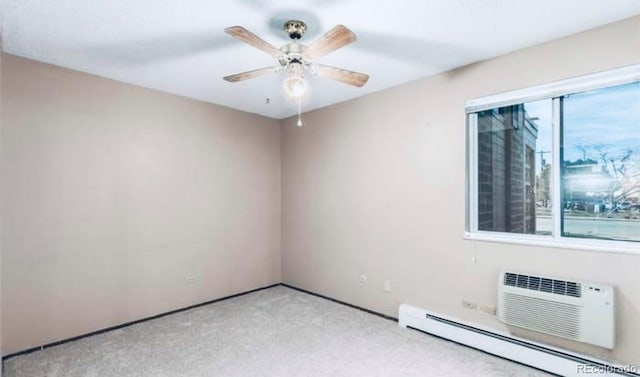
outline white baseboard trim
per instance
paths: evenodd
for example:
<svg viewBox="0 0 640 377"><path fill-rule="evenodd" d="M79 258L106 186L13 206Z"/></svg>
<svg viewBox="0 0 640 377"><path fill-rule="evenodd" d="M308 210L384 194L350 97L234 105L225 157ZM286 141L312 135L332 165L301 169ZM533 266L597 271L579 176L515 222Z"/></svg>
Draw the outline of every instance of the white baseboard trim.
<svg viewBox="0 0 640 377"><path fill-rule="evenodd" d="M638 366L625 366L593 358L515 337L508 334L501 334L494 330L484 329L476 325L467 324L459 320L408 305L402 304L399 308L399 326L413 328L434 335L501 357L511 360L562 376L574 377L596 374L600 376L638 376Z"/></svg>

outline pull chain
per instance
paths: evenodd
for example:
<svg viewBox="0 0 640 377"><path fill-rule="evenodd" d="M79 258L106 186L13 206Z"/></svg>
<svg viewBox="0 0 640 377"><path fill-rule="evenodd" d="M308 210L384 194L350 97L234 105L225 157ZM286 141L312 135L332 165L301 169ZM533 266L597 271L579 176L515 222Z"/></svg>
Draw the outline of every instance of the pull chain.
<svg viewBox="0 0 640 377"><path fill-rule="evenodd" d="M303 125L303 123L301 119L301 97L302 96L298 97L298 118L297 123L296 123L298 127L302 127Z"/></svg>

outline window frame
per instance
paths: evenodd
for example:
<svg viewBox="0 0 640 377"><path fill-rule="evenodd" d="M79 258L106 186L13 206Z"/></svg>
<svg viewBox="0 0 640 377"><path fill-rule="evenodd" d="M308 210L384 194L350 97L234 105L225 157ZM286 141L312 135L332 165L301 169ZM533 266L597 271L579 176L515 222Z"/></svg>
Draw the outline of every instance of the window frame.
<svg viewBox="0 0 640 377"><path fill-rule="evenodd" d="M571 94L631 83L640 81L640 63L629 66L557 81L550 83L469 100L465 104L466 128L466 208L465 239L483 241L547 247L633 254L640 254L640 242L619 240L603 240L562 236L561 227L562 208L561 201L561 171L560 167L561 129L560 121L562 97ZM552 216L553 226L552 235L526 234L478 230L478 204L477 113L481 111L539 100L551 99L553 111L552 126Z"/></svg>

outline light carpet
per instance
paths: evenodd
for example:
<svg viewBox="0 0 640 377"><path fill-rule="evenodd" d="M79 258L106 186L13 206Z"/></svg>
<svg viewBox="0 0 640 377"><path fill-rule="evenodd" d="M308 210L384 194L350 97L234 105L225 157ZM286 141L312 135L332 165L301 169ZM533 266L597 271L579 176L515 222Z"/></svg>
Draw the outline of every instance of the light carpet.
<svg viewBox="0 0 640 377"><path fill-rule="evenodd" d="M318 376L404 376L549 376L543 372L413 330L400 328L397 323L371 314L289 288L278 286L204 306L9 359L5 363L4 377L175 377Z"/></svg>

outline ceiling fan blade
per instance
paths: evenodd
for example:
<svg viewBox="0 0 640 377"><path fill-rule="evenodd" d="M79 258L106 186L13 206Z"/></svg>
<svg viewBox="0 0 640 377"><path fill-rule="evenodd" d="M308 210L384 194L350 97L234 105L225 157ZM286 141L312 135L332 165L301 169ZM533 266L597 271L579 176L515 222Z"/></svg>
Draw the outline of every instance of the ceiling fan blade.
<svg viewBox="0 0 640 377"><path fill-rule="evenodd" d="M278 58L284 54L277 48L243 27L239 26L233 26L225 29L226 33L248 44L259 49L268 54L276 58Z"/></svg>
<svg viewBox="0 0 640 377"><path fill-rule="evenodd" d="M337 25L317 40L312 43L305 49L304 54L312 59L326 55L338 49L356 41L357 37L350 29L342 25Z"/></svg>
<svg viewBox="0 0 640 377"><path fill-rule="evenodd" d="M254 78L268 74L278 72L283 68L275 66L273 67L268 67L250 71L240 73L227 76L223 78L225 80L229 82L237 82L246 80Z"/></svg>
<svg viewBox="0 0 640 377"><path fill-rule="evenodd" d="M367 82L369 78L369 75L357 72L347 70L330 66L316 64L314 67L314 71L318 76L335 80L351 85L358 87L364 86Z"/></svg>

